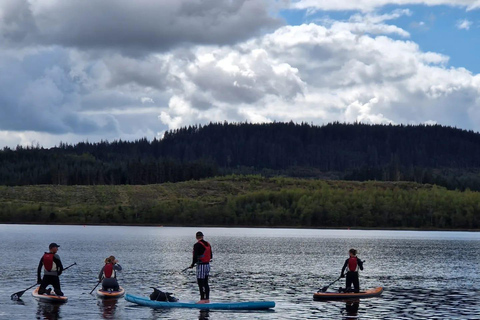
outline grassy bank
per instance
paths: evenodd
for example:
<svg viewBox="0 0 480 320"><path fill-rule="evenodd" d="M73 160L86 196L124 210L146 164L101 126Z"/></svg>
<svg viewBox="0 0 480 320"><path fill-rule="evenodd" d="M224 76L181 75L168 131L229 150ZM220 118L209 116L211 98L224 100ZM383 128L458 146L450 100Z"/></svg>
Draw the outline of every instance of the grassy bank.
<svg viewBox="0 0 480 320"><path fill-rule="evenodd" d="M283 178L264 178L257 176L229 176L198 181L145 185L54 186L50 185L11 187L0 186L0 223L126 224L259 226L385 228L459 229L480 229L480 192L449 191L444 188L407 182L361 182L331 181Z"/></svg>

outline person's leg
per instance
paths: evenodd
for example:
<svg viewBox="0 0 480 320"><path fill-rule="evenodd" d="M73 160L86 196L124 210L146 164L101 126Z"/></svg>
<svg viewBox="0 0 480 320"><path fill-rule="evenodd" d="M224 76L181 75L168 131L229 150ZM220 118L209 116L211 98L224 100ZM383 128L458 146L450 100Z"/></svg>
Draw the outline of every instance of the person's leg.
<svg viewBox="0 0 480 320"><path fill-rule="evenodd" d="M205 296L205 300L209 300L209 296L210 290L208 283L208 275L207 275L204 280L204 288Z"/></svg>
<svg viewBox="0 0 480 320"><path fill-rule="evenodd" d="M39 294L43 294L46 293L46 287L51 283L48 280L48 276L46 276L44 275L41 282L38 292Z"/></svg>
<svg viewBox="0 0 480 320"><path fill-rule="evenodd" d="M114 280L114 291L119 291L120 289L118 282L115 277Z"/></svg>
<svg viewBox="0 0 480 320"><path fill-rule="evenodd" d="M63 291L62 293L61 288L59 278L58 276L52 276L51 283L54 288L55 293L60 296L63 296Z"/></svg>
<svg viewBox="0 0 480 320"><path fill-rule="evenodd" d="M352 279L354 287L354 292L357 293L360 291L359 280L358 272L354 272L353 275L353 279Z"/></svg>
<svg viewBox="0 0 480 320"><path fill-rule="evenodd" d="M114 290L119 290L114 288L118 287L118 283L115 278L104 278L102 282L102 289L103 291Z"/></svg>
<svg viewBox="0 0 480 320"><path fill-rule="evenodd" d="M199 287L200 295L200 300L205 300L204 282L205 279L197 278L197 282Z"/></svg>
<svg viewBox="0 0 480 320"><path fill-rule="evenodd" d="M344 290L348 291L350 288L352 284L352 272L347 272L346 277L346 289Z"/></svg>

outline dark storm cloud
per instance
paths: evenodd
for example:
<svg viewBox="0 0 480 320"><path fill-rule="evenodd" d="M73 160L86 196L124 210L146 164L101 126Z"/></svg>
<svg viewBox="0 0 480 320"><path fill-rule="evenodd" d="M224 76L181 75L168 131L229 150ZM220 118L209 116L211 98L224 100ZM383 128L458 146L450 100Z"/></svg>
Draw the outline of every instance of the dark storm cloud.
<svg viewBox="0 0 480 320"><path fill-rule="evenodd" d="M87 49L95 48L108 49L117 49L127 52L163 51L183 43L202 44L231 44L258 34L262 29L271 29L280 25L280 20L269 15L267 1L257 0L164 0L160 1L148 0L104 0L100 1L84 0L62 0L29 2L25 0L5 0L0 28L3 38L13 44L31 44L56 45Z"/></svg>

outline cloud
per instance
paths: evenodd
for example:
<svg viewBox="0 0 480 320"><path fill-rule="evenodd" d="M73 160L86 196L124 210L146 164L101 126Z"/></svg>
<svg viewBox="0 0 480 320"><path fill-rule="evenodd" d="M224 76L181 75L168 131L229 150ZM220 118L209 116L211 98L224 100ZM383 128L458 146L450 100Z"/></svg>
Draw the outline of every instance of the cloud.
<svg viewBox="0 0 480 320"><path fill-rule="evenodd" d="M473 22L466 19L462 19L464 20L458 20L456 24L456 27L460 30L469 30L473 23L471 23Z"/></svg>
<svg viewBox="0 0 480 320"><path fill-rule="evenodd" d="M356 14L352 16L346 21L323 19L320 21L323 25L330 26L334 26L337 31L349 31L353 33L360 34L368 33L373 34L395 34L406 38L411 35L403 29L396 26L383 23L386 21L397 19L403 16L410 16L411 14L410 10L405 9L403 10L396 10L389 14L378 15L376 14Z"/></svg>
<svg viewBox="0 0 480 320"><path fill-rule="evenodd" d="M332 121L360 121L374 123L428 123L432 122L478 129L480 102L480 77L462 68L447 68L448 57L437 53L421 51L418 45L410 41L395 40L382 35L375 36L355 33L352 28L340 28L334 22L329 27L314 24L295 26L286 26L255 40L248 41L228 49L220 48L212 53L205 48L198 48L194 53L195 57L179 68L187 71L182 75L181 86L171 99L168 109L162 112L160 120L171 128L194 123L225 120L236 121L306 121L320 124ZM210 103L211 108L195 107L199 94Z"/></svg>
<svg viewBox="0 0 480 320"><path fill-rule="evenodd" d="M419 45L409 39L409 32L392 24L392 20L411 14L409 10L398 10L381 15L371 13L355 14L343 21L325 20L294 26L281 26L267 33L262 31L278 21L271 18L256 22L255 26L233 32L230 40L214 34L196 38L186 33L208 22L198 12L212 13L214 0L206 1L207 7L192 11L192 21L177 21L171 32L179 37L173 43L163 39L153 20L148 24L149 12L168 4L183 15L192 10L197 2L189 2L193 7L187 9L184 0L145 2L149 10L129 7L129 2L118 1L120 8L112 9L113 22L123 17L120 13L131 9L135 18L144 10L146 15L137 28L125 21L126 35L124 49L119 34L103 45L95 45L110 32L103 29L94 39L78 41L89 32L75 29L76 19L67 19L74 9L91 24L99 27L110 22L87 16L90 8L81 7L84 2L30 1L4 1L1 5L0 33L5 45L0 48L0 145L30 144L37 141L46 146L53 146L61 141L70 142L122 139L131 140L146 136L152 138L167 130L187 125L217 121L248 121L252 122L293 121L321 124L333 121L360 121L372 123L437 123L480 130L480 76L461 68L448 68L449 58L443 54L422 51ZM260 13L267 8L266 3L246 1L220 3L218 10L228 16L227 11L248 25L247 13L259 6ZM222 21L226 37L237 21ZM140 37L141 29L149 34L149 38L129 39L135 34ZM60 14L49 26L47 22L55 14ZM125 48L138 48L140 54L135 54ZM111 0L99 3L98 10L107 10L102 6ZM71 31L71 39L67 39L65 30ZM156 34L160 40L149 39Z"/></svg>
<svg viewBox="0 0 480 320"><path fill-rule="evenodd" d="M443 5L460 7L465 8L468 10L472 10L480 8L480 0L354 0L356 1L349 0L338 0L334 1L328 0L292 0L291 7L295 9L306 10L310 12L317 10L335 11L346 10L350 10L366 12L372 11L390 5L425 5L430 6Z"/></svg>
<svg viewBox="0 0 480 320"><path fill-rule="evenodd" d="M137 0L133 2L128 0L110 0L96 1L72 0L68 1L58 0L4 0L0 6L0 39L14 46L50 45L86 49L113 49L137 54L152 50L163 51L186 43L195 44L231 44L259 34L262 30L277 27L282 21L270 15L269 1L259 0L238 0L234 1L212 0Z"/></svg>

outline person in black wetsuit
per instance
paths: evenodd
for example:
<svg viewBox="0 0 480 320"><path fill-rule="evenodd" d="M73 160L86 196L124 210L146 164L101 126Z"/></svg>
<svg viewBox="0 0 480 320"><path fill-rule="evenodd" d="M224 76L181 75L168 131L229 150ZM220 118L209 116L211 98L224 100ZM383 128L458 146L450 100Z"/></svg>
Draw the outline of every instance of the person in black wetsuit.
<svg viewBox="0 0 480 320"><path fill-rule="evenodd" d="M55 243L51 243L49 246L49 252L45 252L40 261L37 270L37 283L41 285L37 293L42 294L46 293L49 294L51 293L45 289L48 285L52 285L54 289L55 294L59 296L63 296L60 284L59 277L63 271L63 266L59 256L57 253L59 246ZM44 275L42 279L41 274L42 266L44 271Z"/></svg>
<svg viewBox="0 0 480 320"><path fill-rule="evenodd" d="M209 264L213 257L212 249L210 244L202 238L204 237L203 233L199 231L196 234L197 243L193 246L193 256L192 263L190 267L191 269L196 265L196 275L200 293L200 300L196 303L210 303L209 297L210 289L208 283L208 279L210 271L210 264Z"/></svg>
<svg viewBox="0 0 480 320"><path fill-rule="evenodd" d="M352 282L354 286L354 293L358 293L360 289L358 271L363 269L363 262L356 255L358 251L354 249L350 249L349 252L350 257L346 260L343 266L341 273L341 278L346 277L344 272L347 268L346 281L346 287L345 291L348 292L351 288Z"/></svg>
<svg viewBox="0 0 480 320"><path fill-rule="evenodd" d="M118 282L116 278L116 272L122 271L122 268L118 261L113 255L105 259L105 264L100 271L98 277L100 282L102 280L102 291L119 291L120 289Z"/></svg>

